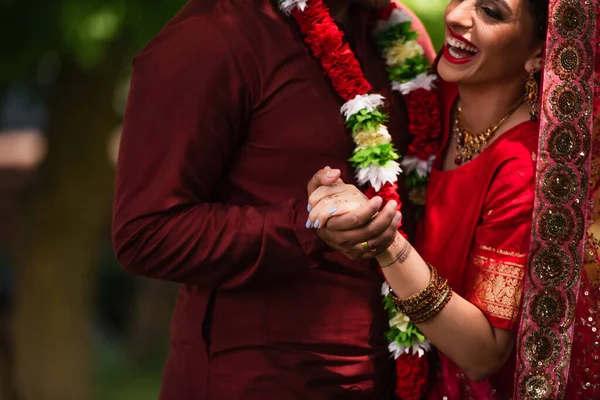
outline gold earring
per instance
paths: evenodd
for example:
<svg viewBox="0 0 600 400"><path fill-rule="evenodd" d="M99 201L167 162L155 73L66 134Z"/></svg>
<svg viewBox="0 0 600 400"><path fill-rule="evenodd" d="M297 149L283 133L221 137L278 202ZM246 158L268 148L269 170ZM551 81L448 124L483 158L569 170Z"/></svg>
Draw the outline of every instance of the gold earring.
<svg viewBox="0 0 600 400"><path fill-rule="evenodd" d="M530 117L532 121L538 121L538 102L539 86L537 81L535 77L536 69L533 69L530 73L527 79L526 84L526 101L530 104L531 108L530 113Z"/></svg>

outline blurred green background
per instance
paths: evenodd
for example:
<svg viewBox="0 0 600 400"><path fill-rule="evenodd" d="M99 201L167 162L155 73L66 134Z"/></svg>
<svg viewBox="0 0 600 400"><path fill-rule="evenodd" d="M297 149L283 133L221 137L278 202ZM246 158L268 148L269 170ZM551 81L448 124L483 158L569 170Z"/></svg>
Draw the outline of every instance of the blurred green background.
<svg viewBox="0 0 600 400"><path fill-rule="evenodd" d="M184 4L184 0L1 0L0 5L0 48L3 52L0 67L0 400L145 400L157 398L162 366L166 356L169 324L176 289L174 285L131 277L121 271L113 255L110 240L110 220L114 172L120 125L126 100L132 58ZM447 0L404 0L426 24L437 48L443 41L442 13Z"/></svg>

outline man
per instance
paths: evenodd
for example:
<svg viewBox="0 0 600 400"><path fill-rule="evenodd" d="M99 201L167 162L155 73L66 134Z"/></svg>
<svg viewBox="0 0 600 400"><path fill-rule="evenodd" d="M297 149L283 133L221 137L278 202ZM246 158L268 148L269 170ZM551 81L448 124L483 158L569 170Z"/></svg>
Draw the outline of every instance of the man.
<svg viewBox="0 0 600 400"><path fill-rule="evenodd" d="M310 187L334 183L339 176L352 183L354 173L346 161L354 147L339 110L343 102L331 88L318 62L310 55L293 20L282 16L270 0L192 0L136 58L129 100L124 124L117 177L114 222L114 248L122 267L130 273L182 283L173 319L170 355L164 372L161 400L210 399L269 399L384 398L391 387L391 363L384 334L388 324L379 293L382 281L375 266L362 254L360 243L379 234L381 242L392 241L389 226L394 213L378 213L376 202L316 231L307 228L306 184L316 170L330 164L331 168L315 175ZM369 5L327 1L374 89L390 101L390 129L401 152L407 147L407 118L403 101L390 91L384 64L368 32ZM424 34L424 47L432 49Z"/></svg>

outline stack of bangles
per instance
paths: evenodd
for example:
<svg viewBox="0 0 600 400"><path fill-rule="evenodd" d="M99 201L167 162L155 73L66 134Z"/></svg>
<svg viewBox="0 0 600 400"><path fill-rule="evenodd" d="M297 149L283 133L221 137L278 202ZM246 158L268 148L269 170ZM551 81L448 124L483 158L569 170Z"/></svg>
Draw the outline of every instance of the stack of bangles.
<svg viewBox="0 0 600 400"><path fill-rule="evenodd" d="M406 299L401 299L391 292L391 296L398 311L404 314L414 323L422 323L427 321L436 316L446 305L450 300L452 296L452 290L448 284L447 280L440 277L435 268L428 264L431 272L431 278L427 287L418 293Z"/></svg>

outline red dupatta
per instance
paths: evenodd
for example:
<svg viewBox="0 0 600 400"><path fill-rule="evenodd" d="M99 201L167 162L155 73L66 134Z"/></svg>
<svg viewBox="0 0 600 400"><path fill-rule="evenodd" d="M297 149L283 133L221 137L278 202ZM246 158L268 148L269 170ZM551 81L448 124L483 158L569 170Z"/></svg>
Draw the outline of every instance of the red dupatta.
<svg viewBox="0 0 600 400"><path fill-rule="evenodd" d="M536 195L528 273L525 278L523 312L519 330L515 399L600 399L598 325L600 302L600 290L597 280L583 268L586 233L591 221L590 205L595 206L588 194L595 195L597 174L591 171L591 158L599 156L600 145L592 147L592 135L600 126L593 118L597 113L599 96L594 76L600 73L597 49L597 0L550 0L549 19L541 102L539 151L537 165Z"/></svg>

